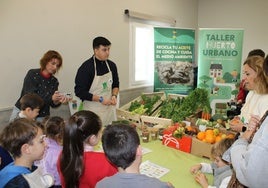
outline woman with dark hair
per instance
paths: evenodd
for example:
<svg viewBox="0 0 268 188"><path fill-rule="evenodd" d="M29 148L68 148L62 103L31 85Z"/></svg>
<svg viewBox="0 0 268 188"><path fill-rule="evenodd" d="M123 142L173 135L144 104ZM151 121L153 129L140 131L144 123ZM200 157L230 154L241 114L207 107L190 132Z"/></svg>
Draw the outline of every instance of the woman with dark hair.
<svg viewBox="0 0 268 188"><path fill-rule="evenodd" d="M40 110L36 120L42 121L43 118L50 115L50 107L54 108L60 106L61 102L62 104L66 102L71 99L67 97L59 92L58 93L58 89L59 83L57 79L54 75L61 68L62 64L62 57L58 52L53 50L48 50L43 56L40 61L40 68L36 69L30 69L26 75L24 81L22 89L21 94L14 107L10 119L10 121L14 120L17 116L20 111L21 106L20 105L20 100L25 94L30 93L35 93L39 95L44 101L44 106Z"/></svg>
<svg viewBox="0 0 268 188"><path fill-rule="evenodd" d="M105 177L111 176L117 172L117 170L106 158L103 152L94 152L93 147L98 144L101 136L102 123L98 115L93 112L89 111L78 111L70 117L69 121L65 128L63 139L63 149L58 162L58 172L59 170L62 186L64 188L94 188L96 183Z"/></svg>

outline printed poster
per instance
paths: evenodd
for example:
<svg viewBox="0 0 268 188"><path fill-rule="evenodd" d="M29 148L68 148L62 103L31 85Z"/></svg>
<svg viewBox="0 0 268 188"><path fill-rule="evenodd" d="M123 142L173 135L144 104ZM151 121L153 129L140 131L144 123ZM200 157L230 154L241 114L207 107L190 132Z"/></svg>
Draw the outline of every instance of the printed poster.
<svg viewBox="0 0 268 188"><path fill-rule="evenodd" d="M154 59L155 63L154 78L154 92L164 91L166 93L184 94L188 94L193 88L194 78L193 67L195 55L195 30L191 29L166 28L154 27Z"/></svg>
<svg viewBox="0 0 268 188"><path fill-rule="evenodd" d="M217 114L225 116L228 107L226 103L235 98L238 93L239 86L241 74L241 67L243 39L243 30L239 29L199 29L198 68L198 83L197 87L207 89L209 93L210 98L210 102L212 110L212 115Z"/></svg>

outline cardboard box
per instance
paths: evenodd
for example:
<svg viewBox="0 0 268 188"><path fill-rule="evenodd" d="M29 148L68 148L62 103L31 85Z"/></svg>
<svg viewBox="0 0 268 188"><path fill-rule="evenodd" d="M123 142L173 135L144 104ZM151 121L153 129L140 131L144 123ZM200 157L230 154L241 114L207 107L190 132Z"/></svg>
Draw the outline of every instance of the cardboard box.
<svg viewBox="0 0 268 188"><path fill-rule="evenodd" d="M211 159L211 149L213 146L213 144L206 143L197 139L198 138L192 137L191 154L201 157L202 157L206 158Z"/></svg>
<svg viewBox="0 0 268 188"><path fill-rule="evenodd" d="M167 131L164 131L163 139L162 140L162 144L172 148L179 149L177 150L183 151L189 153L191 152L192 138L191 136L187 136L187 135L181 137L183 138L177 138L173 137L171 132Z"/></svg>

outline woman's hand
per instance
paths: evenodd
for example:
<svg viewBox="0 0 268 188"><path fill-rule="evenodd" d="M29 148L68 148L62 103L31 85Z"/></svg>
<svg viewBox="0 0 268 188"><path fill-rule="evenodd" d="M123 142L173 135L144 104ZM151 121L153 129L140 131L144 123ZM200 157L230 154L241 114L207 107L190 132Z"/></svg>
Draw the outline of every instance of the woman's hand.
<svg viewBox="0 0 268 188"><path fill-rule="evenodd" d="M242 127L245 125L243 123L238 116L237 116L233 118L229 123L231 129L237 132L242 132Z"/></svg>
<svg viewBox="0 0 268 188"><path fill-rule="evenodd" d="M54 91L56 92L52 95L52 99L53 103L57 105L58 104L59 104L62 97L62 96L59 91Z"/></svg>
<svg viewBox="0 0 268 188"><path fill-rule="evenodd" d="M56 103L56 105L60 103L66 103L72 100L72 97L70 96L68 96L64 94L59 92L60 91L54 91L56 92L52 95L52 99L54 103L55 105Z"/></svg>
<svg viewBox="0 0 268 188"><path fill-rule="evenodd" d="M259 125L260 117L257 115L251 115L251 117L248 124L248 129L251 130L255 131L257 127L258 123Z"/></svg>
<svg viewBox="0 0 268 188"><path fill-rule="evenodd" d="M66 96L67 95L62 95L60 101L59 102L63 104L67 103L72 100L72 97Z"/></svg>
<svg viewBox="0 0 268 188"><path fill-rule="evenodd" d="M248 127L247 131L244 132L242 136L243 139L249 140L252 135L255 132L260 120L260 117L257 115L251 115L250 122L249 120Z"/></svg>

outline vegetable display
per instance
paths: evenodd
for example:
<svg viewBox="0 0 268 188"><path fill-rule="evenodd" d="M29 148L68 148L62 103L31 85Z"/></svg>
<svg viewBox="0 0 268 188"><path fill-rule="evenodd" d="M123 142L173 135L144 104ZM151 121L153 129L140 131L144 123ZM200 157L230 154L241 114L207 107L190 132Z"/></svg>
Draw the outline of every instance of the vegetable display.
<svg viewBox="0 0 268 188"><path fill-rule="evenodd" d="M208 92L207 90L200 88L196 88L196 89L190 92L189 95L181 99L179 98L175 100L174 99L165 101L161 107L160 114L161 117L166 118L172 119L175 122L179 122L185 120L185 118L195 113L199 110L205 111L203 112L206 113L206 119L210 118L210 114L209 116L211 110L209 101Z"/></svg>
<svg viewBox="0 0 268 188"><path fill-rule="evenodd" d="M171 119L175 122L179 122L175 120L179 119L178 118L178 114L176 113L179 109L180 106L183 102L184 98L180 98L178 97L177 99L171 98L168 99L163 102L160 108L160 117L167 118L167 119Z"/></svg>
<svg viewBox="0 0 268 188"><path fill-rule="evenodd" d="M143 94L142 96L141 94L141 99L140 101L134 100L136 101L131 102L129 109L129 111L135 114L146 115L151 115L154 111L155 110L154 105L159 101L161 97L158 95L154 95L150 97Z"/></svg>

